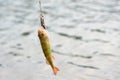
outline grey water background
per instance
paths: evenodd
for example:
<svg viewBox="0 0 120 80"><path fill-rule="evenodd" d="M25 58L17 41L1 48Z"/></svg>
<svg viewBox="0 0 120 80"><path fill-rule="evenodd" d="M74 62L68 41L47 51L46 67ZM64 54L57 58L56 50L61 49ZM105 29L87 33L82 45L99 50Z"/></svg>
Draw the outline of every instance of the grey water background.
<svg viewBox="0 0 120 80"><path fill-rule="evenodd" d="M120 80L120 23L120 0L42 0L42 7L46 25L50 36L51 45L53 54L56 58L55 63L60 69L60 72L58 72L57 76L54 76L50 67L46 64L45 60L40 44L39 40L37 36L37 31L40 26L39 17L39 5L38 0L0 0L0 80Z"/></svg>

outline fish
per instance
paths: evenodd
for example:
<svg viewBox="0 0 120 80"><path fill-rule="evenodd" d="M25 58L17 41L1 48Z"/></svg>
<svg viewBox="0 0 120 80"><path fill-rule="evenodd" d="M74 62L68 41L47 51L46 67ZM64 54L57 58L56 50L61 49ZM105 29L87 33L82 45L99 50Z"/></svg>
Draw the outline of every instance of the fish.
<svg viewBox="0 0 120 80"><path fill-rule="evenodd" d="M49 63L53 71L54 75L56 75L59 70L59 68L54 65L53 61L54 57L53 58L51 51L52 53L51 49L49 37L48 33L46 29L43 28L45 27L40 27L38 30L38 35L41 45L43 52L47 62L48 62L48 65Z"/></svg>
<svg viewBox="0 0 120 80"><path fill-rule="evenodd" d="M53 71L54 75L56 75L59 70L59 68L54 65L53 60L55 59L53 55L52 57L52 53L50 43L49 37L44 21L44 15L43 17L41 7L41 3L39 0L40 8L40 14L41 12L40 16L40 20L41 26L38 30L38 35L41 45L44 55L46 59L46 61L51 67Z"/></svg>

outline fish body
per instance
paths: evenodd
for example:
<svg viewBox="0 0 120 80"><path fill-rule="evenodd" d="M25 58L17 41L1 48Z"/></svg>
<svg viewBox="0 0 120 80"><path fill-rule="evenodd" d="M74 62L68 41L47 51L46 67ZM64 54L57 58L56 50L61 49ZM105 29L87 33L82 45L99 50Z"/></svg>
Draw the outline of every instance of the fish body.
<svg viewBox="0 0 120 80"><path fill-rule="evenodd" d="M41 26L38 30L38 37L39 37L42 48L43 52L47 62L49 63L55 75L56 75L59 70L60 69L56 67L53 63L53 61L51 51L50 43L48 35L47 30L42 27Z"/></svg>

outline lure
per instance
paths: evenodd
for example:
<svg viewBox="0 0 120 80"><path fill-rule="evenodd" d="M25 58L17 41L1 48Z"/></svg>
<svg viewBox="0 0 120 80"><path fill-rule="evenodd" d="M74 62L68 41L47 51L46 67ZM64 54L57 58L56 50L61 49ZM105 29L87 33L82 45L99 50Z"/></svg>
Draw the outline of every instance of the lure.
<svg viewBox="0 0 120 80"><path fill-rule="evenodd" d="M54 57L52 56L51 51L50 43L47 30L46 29L44 22L44 18L42 14L42 10L41 13L40 18L41 22L41 26L38 30L38 35L42 48L43 52L47 62L48 62L48 65L49 63L52 69L55 76L59 70L59 68L54 65L53 62ZM40 6L41 9L41 4L39 0Z"/></svg>

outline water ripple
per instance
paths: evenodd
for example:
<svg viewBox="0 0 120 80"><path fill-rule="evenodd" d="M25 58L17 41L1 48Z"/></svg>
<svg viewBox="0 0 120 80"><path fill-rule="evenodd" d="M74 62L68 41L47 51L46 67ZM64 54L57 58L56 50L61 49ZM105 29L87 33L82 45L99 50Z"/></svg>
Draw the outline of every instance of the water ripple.
<svg viewBox="0 0 120 80"><path fill-rule="evenodd" d="M82 65L76 64L72 62L67 62L70 64L80 67L85 68L94 69L98 70L100 68L97 67L85 65Z"/></svg>

